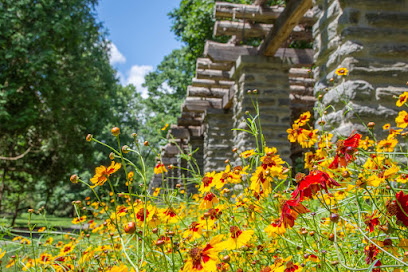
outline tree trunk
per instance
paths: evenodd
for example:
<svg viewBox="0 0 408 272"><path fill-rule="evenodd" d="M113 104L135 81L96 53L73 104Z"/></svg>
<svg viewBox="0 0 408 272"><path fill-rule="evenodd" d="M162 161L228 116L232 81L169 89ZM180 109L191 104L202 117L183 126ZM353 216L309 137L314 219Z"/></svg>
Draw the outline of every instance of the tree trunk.
<svg viewBox="0 0 408 272"><path fill-rule="evenodd" d="M6 166L3 170L2 181L0 185L0 212L1 214L2 205L2 201L5 189L5 181L7 170L8 170Z"/></svg>
<svg viewBox="0 0 408 272"><path fill-rule="evenodd" d="M15 203L15 209L11 224L11 227L13 227L15 223L15 221L18 215L20 200L20 194L18 194L17 199L17 201Z"/></svg>

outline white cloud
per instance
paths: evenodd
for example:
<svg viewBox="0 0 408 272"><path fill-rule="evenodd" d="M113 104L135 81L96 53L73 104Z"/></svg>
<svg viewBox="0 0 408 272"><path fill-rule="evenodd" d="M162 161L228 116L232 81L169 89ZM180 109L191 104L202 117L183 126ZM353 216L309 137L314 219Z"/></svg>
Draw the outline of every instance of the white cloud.
<svg viewBox="0 0 408 272"><path fill-rule="evenodd" d="M145 78L145 75L152 71L153 71L153 67L149 65L133 65L128 73L128 78L127 76L126 84L133 84L136 88L137 91L141 93L143 98L147 98L148 96L148 92L147 88L142 86L142 85L145 81L144 76Z"/></svg>
<svg viewBox="0 0 408 272"><path fill-rule="evenodd" d="M109 50L110 48L110 52L109 56L110 58L109 60L111 65L123 63L127 62L126 61L126 59L118 49L115 45L116 44L110 43Z"/></svg>

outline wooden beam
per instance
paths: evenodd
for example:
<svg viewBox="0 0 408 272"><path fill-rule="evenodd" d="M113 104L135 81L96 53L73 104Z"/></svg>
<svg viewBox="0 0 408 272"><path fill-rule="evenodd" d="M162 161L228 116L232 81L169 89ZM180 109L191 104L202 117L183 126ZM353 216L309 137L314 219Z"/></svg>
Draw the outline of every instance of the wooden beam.
<svg viewBox="0 0 408 272"><path fill-rule="evenodd" d="M218 81L205 79L201 79L193 78L192 81L192 86L197 87L215 88L220 89L229 89L234 83L234 81Z"/></svg>
<svg viewBox="0 0 408 272"><path fill-rule="evenodd" d="M225 94L228 93L228 89L211 88L201 87L188 86L187 91L187 96L190 97L201 97L216 98L220 98L224 97Z"/></svg>
<svg viewBox="0 0 408 272"><path fill-rule="evenodd" d="M235 36L241 38L262 38L266 36L272 29L273 25L267 24L255 24L239 22L229 21L216 21L214 29L214 36ZM295 26L291 35L291 40L308 41L312 41L313 39L311 31L306 30L304 26Z"/></svg>
<svg viewBox="0 0 408 272"><path fill-rule="evenodd" d="M276 52L281 46L284 41L286 41L296 25L300 22L301 19L308 9L310 9L312 5L312 0L292 0L288 1L285 9L281 14L277 20L274 26L260 46L259 49L259 53L268 56L274 56Z"/></svg>
<svg viewBox="0 0 408 272"><path fill-rule="evenodd" d="M228 71L231 69L232 65L232 63L215 63L210 60L212 59L206 58L198 58L196 64L196 69L206 69L217 70Z"/></svg>
<svg viewBox="0 0 408 272"><path fill-rule="evenodd" d="M197 69L196 72L196 78L201 79L220 80L229 80L230 78L230 76L229 71L216 70L204 69Z"/></svg>
<svg viewBox="0 0 408 272"><path fill-rule="evenodd" d="M230 44L226 44L210 41L206 41L204 52L204 56L208 57L214 62L235 62L237 58L241 55L257 55L257 49L251 46L235 46Z"/></svg>
<svg viewBox="0 0 408 272"><path fill-rule="evenodd" d="M244 19L248 21L260 23L273 24L284 10L285 8L280 6L262 7L255 5L250 5L238 4L222 2L216 2L215 7L215 19ZM306 26L311 26L315 23L315 19L312 11L309 11L304 14L303 18L301 18L300 23Z"/></svg>

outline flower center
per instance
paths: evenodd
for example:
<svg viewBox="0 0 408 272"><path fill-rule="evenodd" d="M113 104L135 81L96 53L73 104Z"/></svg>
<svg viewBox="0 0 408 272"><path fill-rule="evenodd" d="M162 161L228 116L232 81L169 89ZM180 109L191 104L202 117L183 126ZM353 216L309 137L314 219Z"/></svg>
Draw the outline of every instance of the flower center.
<svg viewBox="0 0 408 272"><path fill-rule="evenodd" d="M214 178L210 178L206 176L206 177L203 178L202 181L205 187L209 186L212 182L212 179Z"/></svg>
<svg viewBox="0 0 408 272"><path fill-rule="evenodd" d="M235 226L231 226L230 228L231 236L234 239L239 237L239 235L243 232L238 228L240 227Z"/></svg>
<svg viewBox="0 0 408 272"><path fill-rule="evenodd" d="M144 215L144 208L141 208L137 213L136 217L137 215L137 217L140 221L144 221L145 220ZM147 217L149 213L147 209L146 211L146 215Z"/></svg>
<svg viewBox="0 0 408 272"><path fill-rule="evenodd" d="M201 261L201 258L203 250L197 247L195 248L194 248L189 251L189 255L192 259L194 263Z"/></svg>

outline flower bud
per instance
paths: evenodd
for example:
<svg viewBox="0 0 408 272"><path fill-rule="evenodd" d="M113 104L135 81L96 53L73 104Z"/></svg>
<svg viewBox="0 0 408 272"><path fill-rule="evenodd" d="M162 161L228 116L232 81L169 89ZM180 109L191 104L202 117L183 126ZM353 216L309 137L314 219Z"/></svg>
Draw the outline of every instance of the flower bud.
<svg viewBox="0 0 408 272"><path fill-rule="evenodd" d="M368 128L373 129L375 127L375 123L373 122L369 122L367 125Z"/></svg>
<svg viewBox="0 0 408 272"><path fill-rule="evenodd" d="M232 152L235 152L233 153L237 152L237 148L235 146L232 150Z"/></svg>
<svg viewBox="0 0 408 272"><path fill-rule="evenodd" d="M176 188L181 188L181 184L176 184Z"/></svg>
<svg viewBox="0 0 408 272"><path fill-rule="evenodd" d="M330 216L330 220L335 223L337 223L338 222L340 218L338 214L334 213L333 212Z"/></svg>
<svg viewBox="0 0 408 272"><path fill-rule="evenodd" d="M158 231L158 228L154 228L153 230L152 228L152 231L155 235Z"/></svg>
<svg viewBox="0 0 408 272"><path fill-rule="evenodd" d="M28 213L33 213L34 211L34 209L28 209Z"/></svg>
<svg viewBox="0 0 408 272"><path fill-rule="evenodd" d="M165 241L163 240L159 240L156 242L156 246L160 246L160 247L164 245Z"/></svg>
<svg viewBox="0 0 408 272"><path fill-rule="evenodd" d="M86 137L86 141L90 142L92 140L93 136L92 134L88 134Z"/></svg>
<svg viewBox="0 0 408 272"><path fill-rule="evenodd" d="M149 142L147 141L145 141L144 144L144 146L149 146Z"/></svg>
<svg viewBox="0 0 408 272"><path fill-rule="evenodd" d="M135 232L136 228L135 222L132 221L132 222L127 223L124 228L125 233L132 234Z"/></svg>
<svg viewBox="0 0 408 272"><path fill-rule="evenodd" d="M75 184L78 183L79 178L78 177L76 174L73 174L72 176L71 174L70 181Z"/></svg>
<svg viewBox="0 0 408 272"><path fill-rule="evenodd" d="M116 137L117 136L120 134L120 129L117 127L115 127L111 129L111 131L112 135Z"/></svg>
<svg viewBox="0 0 408 272"><path fill-rule="evenodd" d="M109 157L112 161L113 159L114 161L115 155L112 151L109 155Z"/></svg>
<svg viewBox="0 0 408 272"><path fill-rule="evenodd" d="M130 149L127 145L123 145L125 146L122 146L122 152L126 154L127 153L129 153Z"/></svg>
<svg viewBox="0 0 408 272"><path fill-rule="evenodd" d="M230 261L230 257L231 256L227 255L222 258L223 262L229 263L228 262Z"/></svg>

